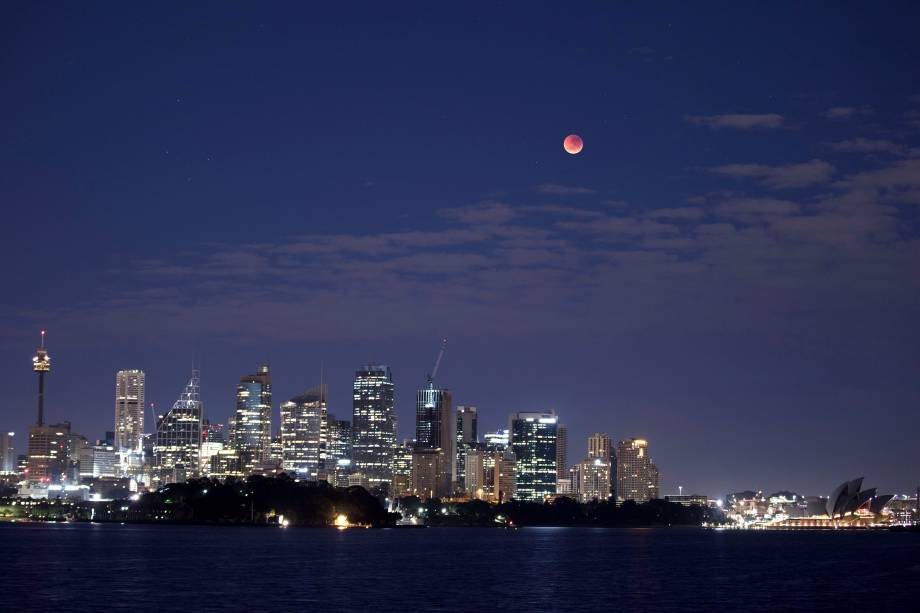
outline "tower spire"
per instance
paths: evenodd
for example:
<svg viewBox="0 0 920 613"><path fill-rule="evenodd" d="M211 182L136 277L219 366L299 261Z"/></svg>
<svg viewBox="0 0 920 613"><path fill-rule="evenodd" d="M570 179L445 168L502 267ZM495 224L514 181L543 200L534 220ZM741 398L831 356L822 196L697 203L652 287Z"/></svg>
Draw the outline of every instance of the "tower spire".
<svg viewBox="0 0 920 613"><path fill-rule="evenodd" d="M38 374L38 406L37 425L40 427L44 425L44 379L45 373L50 371L50 358L44 344L45 338L45 330L41 330L40 337L41 338L40 345L32 359L33 365L33 371Z"/></svg>

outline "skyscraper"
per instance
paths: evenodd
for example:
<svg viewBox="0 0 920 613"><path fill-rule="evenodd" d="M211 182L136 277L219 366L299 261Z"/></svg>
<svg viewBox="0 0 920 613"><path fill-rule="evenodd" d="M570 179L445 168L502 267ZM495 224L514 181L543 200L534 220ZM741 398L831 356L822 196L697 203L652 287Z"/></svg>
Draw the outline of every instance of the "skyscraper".
<svg viewBox="0 0 920 613"><path fill-rule="evenodd" d="M339 461L344 459L351 460L352 456L352 449L353 431L351 421L347 420L340 420L336 419L335 415L327 412L327 434L325 466L327 471L333 470Z"/></svg>
<svg viewBox="0 0 920 613"><path fill-rule="evenodd" d="M556 493L557 472L556 467L557 450L556 446L557 428L557 418L553 411L547 413L521 412L512 415L510 420L511 448L516 459L516 497L522 500L542 502L546 496Z"/></svg>
<svg viewBox="0 0 920 613"><path fill-rule="evenodd" d="M559 422L557 425L556 450L556 480L569 479L567 445L568 442L567 427Z"/></svg>
<svg viewBox="0 0 920 613"><path fill-rule="evenodd" d="M412 478L413 444L407 439L396 447L393 462L391 493L393 497L401 497L410 495L412 492Z"/></svg>
<svg viewBox="0 0 920 613"><path fill-rule="evenodd" d="M443 456L437 462L439 484L432 489L432 496L444 496L451 493L453 477L455 473L454 465L456 461L455 452L455 425L452 408L452 397L450 391L435 388L433 382L430 378L427 387L417 390L416 415L416 436L415 449L429 454L435 451ZM434 462L426 455L422 460L425 467L435 466Z"/></svg>
<svg viewBox="0 0 920 613"><path fill-rule="evenodd" d="M471 447L467 449L463 455L464 462L463 481L464 490L471 498L484 499L487 493L486 487L485 468L484 458L489 452Z"/></svg>
<svg viewBox="0 0 920 613"><path fill-rule="evenodd" d="M502 452L495 452L492 471L492 496L495 501L501 504L517 497L517 461L514 453L508 449Z"/></svg>
<svg viewBox="0 0 920 613"><path fill-rule="evenodd" d="M144 425L145 373L140 370L121 370L116 373L115 400L115 438L114 445L116 452L123 452L140 453L142 449L142 442Z"/></svg>
<svg viewBox="0 0 920 613"><path fill-rule="evenodd" d="M478 417L477 408L473 406L458 405L456 412L456 439L458 443L474 443L478 441Z"/></svg>
<svg viewBox="0 0 920 613"><path fill-rule="evenodd" d="M194 368L191 377L180 396L166 415L159 416L157 426L156 439L153 447L154 463L158 477L162 483L182 482L198 474L203 405L200 399L200 372Z"/></svg>
<svg viewBox="0 0 920 613"><path fill-rule="evenodd" d="M322 425L326 415L326 385L319 385L281 405L281 429L282 469L302 479L317 480L321 469L322 435Z"/></svg>
<svg viewBox="0 0 920 613"><path fill-rule="evenodd" d="M611 441L608 435L604 433L593 433L588 439L588 457L593 459L598 458L605 462L610 463L612 457L611 450Z"/></svg>
<svg viewBox="0 0 920 613"><path fill-rule="evenodd" d="M4 432L0 434L0 474L7 473L13 473L17 472L15 448L14 447L14 432Z"/></svg>
<svg viewBox="0 0 920 613"><path fill-rule="evenodd" d="M71 458L71 423L66 421L59 424L51 424L31 427L29 433L27 479L31 481L36 481L57 483L65 480L69 477L68 470Z"/></svg>
<svg viewBox="0 0 920 613"><path fill-rule="evenodd" d="M370 487L388 487L392 477L392 465L394 450L396 446L396 419L394 411L395 388L390 368L385 365L365 365L356 371L353 388L353 434L354 438L352 455L354 470L362 475Z"/></svg>
<svg viewBox="0 0 920 613"><path fill-rule="evenodd" d="M574 466L573 475L573 488L580 502L589 502L593 500L603 501L609 499L611 492L611 467L609 462L599 457L589 457Z"/></svg>
<svg viewBox="0 0 920 613"><path fill-rule="evenodd" d="M239 454L245 475L253 473L256 467L270 459L271 431L271 377L268 365L262 364L256 374L242 376L237 387L236 398L236 409L233 433L234 437L230 441L230 446Z"/></svg>
<svg viewBox="0 0 920 613"><path fill-rule="evenodd" d="M643 439L630 438L619 442L617 448L616 472L617 476L616 495L618 502L633 500L639 502L645 502L659 497L658 484L658 468L652 463L648 453L648 442Z"/></svg>
<svg viewBox="0 0 920 613"><path fill-rule="evenodd" d="M456 425L454 473L453 479L456 484L458 491L468 491L464 482L465 476L465 458L467 451L473 447L478 441L478 416L476 407L470 406L458 406L456 412Z"/></svg>

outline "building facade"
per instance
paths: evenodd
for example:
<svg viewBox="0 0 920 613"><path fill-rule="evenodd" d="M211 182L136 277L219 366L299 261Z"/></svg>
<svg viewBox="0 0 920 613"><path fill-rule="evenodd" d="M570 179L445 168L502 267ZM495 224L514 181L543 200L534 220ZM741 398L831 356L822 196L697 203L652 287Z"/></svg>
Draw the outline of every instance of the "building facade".
<svg viewBox="0 0 920 613"><path fill-rule="evenodd" d="M154 466L157 478L162 483L182 482L197 475L200 464L199 460L203 406L200 397L200 372L195 368L185 388L168 413L158 417L156 437L153 447Z"/></svg>
<svg viewBox="0 0 920 613"><path fill-rule="evenodd" d="M9 474L18 472L17 468L14 442L15 432L2 432L0 435L0 474Z"/></svg>
<svg viewBox="0 0 920 613"><path fill-rule="evenodd" d="M611 497L611 464L598 457L589 457L574 466L572 473L572 489L580 502L605 501Z"/></svg>
<svg viewBox="0 0 920 613"><path fill-rule="evenodd" d="M412 479L413 453L413 444L410 440L405 440L396 447L393 460L391 492L392 496L397 498L412 495L413 484Z"/></svg>
<svg viewBox="0 0 920 613"><path fill-rule="evenodd" d="M511 416L510 422L511 449L516 459L516 497L525 501L543 502L546 496L556 494L557 469L557 416L553 413L519 412Z"/></svg>
<svg viewBox="0 0 920 613"><path fill-rule="evenodd" d="M624 502L628 500L643 502L659 498L659 486L658 469L651 461L648 452L648 440L631 438L620 441L617 446L616 475L616 498L618 502Z"/></svg>
<svg viewBox="0 0 920 613"><path fill-rule="evenodd" d="M568 454L568 431L565 425L557 423L556 448L556 480L569 479Z"/></svg>
<svg viewBox="0 0 920 613"><path fill-rule="evenodd" d="M445 490L446 481L445 477L450 463L445 461L447 458L441 449L421 448L416 447L412 453L412 467L411 471L412 493L421 499L438 498L449 495L450 492Z"/></svg>
<svg viewBox="0 0 920 613"><path fill-rule="evenodd" d="M594 459L598 458L605 462L610 463L612 458L612 449L610 437L604 433L593 433L588 439L588 458Z"/></svg>
<svg viewBox="0 0 920 613"><path fill-rule="evenodd" d="M69 465L71 461L71 426L69 421L58 424L43 425L31 427L29 431L27 471L25 477L30 481L38 481L48 483L59 483L66 480L69 475Z"/></svg>
<svg viewBox="0 0 920 613"><path fill-rule="evenodd" d="M313 388L281 405L281 461L283 470L304 480L317 480L323 467L322 460L323 452L322 425L326 417L326 386L322 385Z"/></svg>
<svg viewBox="0 0 920 613"><path fill-rule="evenodd" d="M416 432L415 449L428 452L437 451L442 455L438 463L438 474L442 482L434 490L437 496L444 496L451 493L454 480L456 459L455 454L456 425L452 407L452 396L450 391L435 388L430 381L426 388L418 389L416 397Z"/></svg>
<svg viewBox="0 0 920 613"><path fill-rule="evenodd" d="M116 452L127 453L140 453L142 449L144 422L145 384L145 373L140 370L119 370L116 375L115 392L115 400L114 445Z"/></svg>
<svg viewBox="0 0 920 613"><path fill-rule="evenodd" d="M476 406L457 406L456 413L455 456L453 481L458 492L468 491L465 484L465 457L468 450L474 448L478 441L478 416Z"/></svg>
<svg viewBox="0 0 920 613"><path fill-rule="evenodd" d="M249 474L255 472L256 467L270 460L272 428L271 430L272 396L271 374L268 365L262 365L255 374L242 376L236 390L236 410L234 416L233 437L230 441L230 447L238 453L243 464L244 473Z"/></svg>
<svg viewBox="0 0 920 613"><path fill-rule="evenodd" d="M353 436L352 465L354 470L361 474L371 488L379 487L388 488L392 478L392 465L394 452L396 445L396 418L394 409L395 387L390 367L383 365L365 365L356 371L353 387Z"/></svg>

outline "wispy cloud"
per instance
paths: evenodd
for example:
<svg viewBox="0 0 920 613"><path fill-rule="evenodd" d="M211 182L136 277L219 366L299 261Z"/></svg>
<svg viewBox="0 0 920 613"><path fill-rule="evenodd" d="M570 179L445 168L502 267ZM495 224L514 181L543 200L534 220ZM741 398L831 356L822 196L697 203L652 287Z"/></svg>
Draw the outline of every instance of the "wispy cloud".
<svg viewBox="0 0 920 613"><path fill-rule="evenodd" d="M704 216L704 210L694 207L677 207L675 208L662 208L652 210L646 213L646 217L654 219L692 220L698 220Z"/></svg>
<svg viewBox="0 0 920 613"><path fill-rule="evenodd" d="M814 159L804 163L774 166L759 164L731 164L714 167L710 171L719 174L739 178L753 178L758 180L765 186L771 189L789 189L806 187L827 182L836 170L831 164L819 159Z"/></svg>
<svg viewBox="0 0 920 613"><path fill-rule="evenodd" d="M907 155L908 149L905 145L888 140L880 139L871 139L859 137L840 141L827 143L828 146L835 151L843 153L883 153L895 155Z"/></svg>
<svg viewBox="0 0 920 613"><path fill-rule="evenodd" d="M825 118L831 120L845 120L860 116L871 116L874 112L871 106L867 105L861 106L839 106L828 108L820 114Z"/></svg>
<svg viewBox="0 0 920 613"><path fill-rule="evenodd" d="M533 187L534 191L545 194L560 195L588 195L596 193L595 190L581 186L571 186L549 183L545 183Z"/></svg>
<svg viewBox="0 0 920 613"><path fill-rule="evenodd" d="M758 129L781 128L784 124L784 116L774 113L764 114L726 114L702 116L688 116L686 120L693 124L706 126L717 129L724 128L729 128L745 130Z"/></svg>
<svg viewBox="0 0 920 613"><path fill-rule="evenodd" d="M517 214L515 210L510 206L506 204L497 202L486 202L477 205L443 209L441 212L444 216L464 223L479 224L502 224L511 221Z"/></svg>

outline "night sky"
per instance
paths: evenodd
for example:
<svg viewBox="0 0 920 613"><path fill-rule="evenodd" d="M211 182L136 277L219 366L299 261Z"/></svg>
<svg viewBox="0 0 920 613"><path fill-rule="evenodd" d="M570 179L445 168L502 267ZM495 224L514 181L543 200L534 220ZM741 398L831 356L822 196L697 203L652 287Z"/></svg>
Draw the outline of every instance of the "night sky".
<svg viewBox="0 0 920 613"><path fill-rule="evenodd" d="M583 458L589 433L646 437L662 477L662 492L718 494L749 488L827 495L838 482L858 476L888 492L910 492L920 479L920 78L920 7L915 3L594 3L445 4L186 3L3 3L0 7L0 252L4 280L0 303L0 428L16 431L20 453L36 411L30 359L45 327L52 361L45 414L94 440L113 427L115 370L138 367L147 373L148 400L167 410L199 360L206 416L223 423L232 412L237 379L267 360L272 366L277 404L319 382L322 363L330 390L330 412L350 418L352 373L362 362L388 363L395 373L400 438L414 433L414 390L425 382L443 336L450 340L438 381L454 391L455 403L479 406L481 431L505 427L510 411L555 409L570 429L570 463ZM568 155L561 142L572 131L585 139L581 155Z"/></svg>

